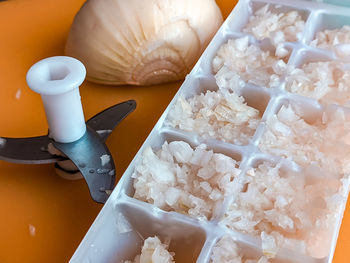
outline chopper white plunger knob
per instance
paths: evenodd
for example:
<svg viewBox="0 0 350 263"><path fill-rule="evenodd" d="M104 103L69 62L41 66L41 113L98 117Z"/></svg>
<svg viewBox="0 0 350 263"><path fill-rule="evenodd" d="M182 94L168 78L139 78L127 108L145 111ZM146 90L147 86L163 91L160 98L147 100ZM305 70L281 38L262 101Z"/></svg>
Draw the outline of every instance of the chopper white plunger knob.
<svg viewBox="0 0 350 263"><path fill-rule="evenodd" d="M44 105L47 120L49 128L49 137L53 138L56 142L67 143L74 142L84 135L86 128L79 90L79 87L84 80L86 75L86 70L83 64L76 59L64 56L57 56L44 59L33 65L28 72L26 77L29 87L34 91L40 94Z"/></svg>

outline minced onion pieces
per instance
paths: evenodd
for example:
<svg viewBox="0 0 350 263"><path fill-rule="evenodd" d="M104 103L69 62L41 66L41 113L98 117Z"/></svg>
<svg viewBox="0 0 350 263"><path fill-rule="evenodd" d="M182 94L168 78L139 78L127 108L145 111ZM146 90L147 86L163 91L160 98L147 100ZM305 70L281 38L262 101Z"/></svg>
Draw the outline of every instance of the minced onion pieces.
<svg viewBox="0 0 350 263"><path fill-rule="evenodd" d="M243 29L243 32L246 33L252 34L256 39L261 40L266 38L270 38L272 42L276 46L284 42L292 42L297 41L301 39L301 35L305 27L305 22L299 13L295 10L287 12L279 12L270 10L270 5L265 5L259 9L250 17L248 22Z"/></svg>
<svg viewBox="0 0 350 263"><path fill-rule="evenodd" d="M272 54L270 51L261 49L258 44L249 42L248 36L235 39L230 39L220 47L216 55L213 60L212 65L216 80L219 87L234 90L238 90L243 87L245 83L250 83L259 86L266 86L273 82L279 74L278 69L276 69L281 62L285 64L283 60L278 55Z"/></svg>
<svg viewBox="0 0 350 263"><path fill-rule="evenodd" d="M253 259L251 255L248 255L244 254L237 244L229 235L226 235L220 239L215 245L213 248L211 256L211 263L222 263L226 262L235 263L269 263L269 261L267 257L263 256L258 259Z"/></svg>
<svg viewBox="0 0 350 263"><path fill-rule="evenodd" d="M208 91L204 94L196 95L187 99L180 96L169 113L166 123L169 126L189 132L194 132L204 138L212 138L239 145L244 145L250 143L260 119L260 114L258 110L247 105L243 97L238 95L234 92L230 92L224 88L217 91Z"/></svg>
<svg viewBox="0 0 350 263"><path fill-rule="evenodd" d="M344 27L333 29L326 29L322 31L317 32L314 39L310 42L310 46L325 49L333 50L334 47L335 49L338 45L345 44L350 44L350 26L346 25L342 26Z"/></svg>
<svg viewBox="0 0 350 263"><path fill-rule="evenodd" d="M125 261L122 263L148 263L152 262L157 263L175 263L174 259L175 253L173 252L169 252L168 249L168 245L162 243L158 237L154 236L155 237L148 237L148 238L144 240L144 243L141 252L141 254L136 256L134 260L134 261Z"/></svg>
<svg viewBox="0 0 350 263"><path fill-rule="evenodd" d="M188 144L182 141L174 141L169 143L165 142L160 150L154 150L149 147L144 150L141 162L137 167L133 174L135 191L134 197L140 200L148 202L166 211L174 211L192 216L197 218L210 219L214 213L220 211L225 196L231 195L234 189L234 178L240 174L237 161L225 155L208 150L204 144L200 145L194 149Z"/></svg>
<svg viewBox="0 0 350 263"><path fill-rule="evenodd" d="M350 101L350 70L345 69L345 64L337 61L321 61L319 62L311 62L303 64L300 68L289 69L289 73L286 77L286 90L308 97L312 98L324 103L337 103L343 105L349 105Z"/></svg>
<svg viewBox="0 0 350 263"><path fill-rule="evenodd" d="M260 150L267 153L285 158L294 162L301 166L306 166L311 165L319 167L324 175L328 173L344 176L350 172L350 121L349 116L345 114L344 109L339 108L333 112L329 111L324 111L321 116L316 116L312 118L313 124L296 112L297 108L289 104L287 106L283 105L278 113L270 117L267 121L265 131L260 141L259 146Z"/></svg>
<svg viewBox="0 0 350 263"><path fill-rule="evenodd" d="M313 173L311 167L301 171L295 171L283 167L281 163L274 165L266 161L254 168L247 171L247 190L238 194L235 200L230 206L222 222L226 226L237 231L243 232L261 238L263 253L268 257L275 257L281 247L286 248L318 258L327 256L331 247L334 230L339 210L346 197L340 194L342 187L341 181L334 175L323 176Z"/></svg>

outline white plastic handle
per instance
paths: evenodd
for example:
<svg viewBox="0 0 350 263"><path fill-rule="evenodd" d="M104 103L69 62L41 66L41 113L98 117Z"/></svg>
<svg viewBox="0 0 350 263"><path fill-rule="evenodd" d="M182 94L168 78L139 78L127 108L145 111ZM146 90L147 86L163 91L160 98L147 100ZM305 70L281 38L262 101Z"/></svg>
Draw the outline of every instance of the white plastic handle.
<svg viewBox="0 0 350 263"><path fill-rule="evenodd" d="M83 136L86 130L85 120L81 103L81 99L79 91L79 87L84 80L86 75L86 70L83 64L76 59L64 56L57 56L44 59L38 62L31 67L27 74L27 82L30 88L41 95L43 102L49 127L49 136L58 142L65 143L74 142Z"/></svg>

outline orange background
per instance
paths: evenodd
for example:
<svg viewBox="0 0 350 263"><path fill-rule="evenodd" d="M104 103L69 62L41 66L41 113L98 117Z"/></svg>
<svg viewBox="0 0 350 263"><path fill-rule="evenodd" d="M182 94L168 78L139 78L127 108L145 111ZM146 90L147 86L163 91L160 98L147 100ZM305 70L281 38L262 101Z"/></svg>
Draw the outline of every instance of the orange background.
<svg viewBox="0 0 350 263"><path fill-rule="evenodd" d="M0 161L0 263L15 262L65 262L69 260L100 210L102 206L92 201L84 181L66 181L56 175L52 165L25 165L13 164ZM32 64L46 57L63 54L64 43L74 16L85 0L10 0L0 3L0 136L15 137L34 136L47 133L47 126L40 96L28 89L25 80L26 73ZM135 99L138 103L136 111L121 123L107 141L117 166L117 177L120 177L181 84L181 82L151 87L108 87L85 82L80 89L86 119L107 107L129 99ZM350 242L347 238L350 234L350 212L348 209L345 214L333 263L350 263ZM229 14L236 2L231 0L217 0L225 18ZM35 235L30 235L30 226L35 227ZM16 99L16 93L20 91L20 98Z"/></svg>

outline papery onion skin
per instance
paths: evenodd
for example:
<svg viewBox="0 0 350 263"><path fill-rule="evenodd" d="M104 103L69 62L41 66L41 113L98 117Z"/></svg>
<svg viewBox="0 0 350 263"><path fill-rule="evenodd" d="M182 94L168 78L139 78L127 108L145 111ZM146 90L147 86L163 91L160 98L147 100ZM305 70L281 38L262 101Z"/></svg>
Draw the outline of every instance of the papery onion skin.
<svg viewBox="0 0 350 263"><path fill-rule="evenodd" d="M79 59L86 67L88 80L96 83L114 85L152 85L184 79L222 23L223 19L220 10L214 0L87 0L75 17L66 43L65 54Z"/></svg>

